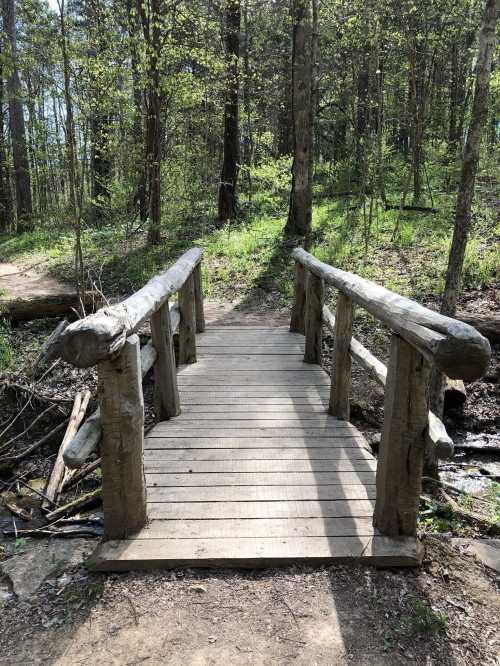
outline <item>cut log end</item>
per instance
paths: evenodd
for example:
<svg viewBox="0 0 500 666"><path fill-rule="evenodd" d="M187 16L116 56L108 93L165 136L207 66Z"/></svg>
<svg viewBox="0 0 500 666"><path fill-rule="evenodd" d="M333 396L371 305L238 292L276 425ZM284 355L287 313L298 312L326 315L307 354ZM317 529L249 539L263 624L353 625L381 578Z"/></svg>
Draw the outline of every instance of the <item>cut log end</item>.
<svg viewBox="0 0 500 666"><path fill-rule="evenodd" d="M82 368L94 366L99 362L111 358L119 352L125 344L126 334L123 324L118 319L109 315L103 310L97 313L70 325L64 332L62 338L62 358L73 365Z"/></svg>

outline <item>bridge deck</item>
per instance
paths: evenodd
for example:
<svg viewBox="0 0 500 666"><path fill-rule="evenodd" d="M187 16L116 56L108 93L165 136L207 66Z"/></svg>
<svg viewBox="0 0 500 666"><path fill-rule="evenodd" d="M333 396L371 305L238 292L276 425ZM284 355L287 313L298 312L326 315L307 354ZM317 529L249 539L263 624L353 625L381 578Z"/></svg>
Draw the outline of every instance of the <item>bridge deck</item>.
<svg viewBox="0 0 500 666"><path fill-rule="evenodd" d="M416 565L419 561L419 548L415 539L398 541L375 535L372 524L375 489L376 462L363 436L353 425L326 415L330 380L321 367L302 363L304 337L282 328L214 327L198 337L198 363L180 368L178 378L183 413L175 419L157 424L146 436L144 457L147 486L149 524L127 541L105 542L95 555L95 567L105 570L161 567L222 565L259 566L296 562L360 559L382 565Z"/></svg>

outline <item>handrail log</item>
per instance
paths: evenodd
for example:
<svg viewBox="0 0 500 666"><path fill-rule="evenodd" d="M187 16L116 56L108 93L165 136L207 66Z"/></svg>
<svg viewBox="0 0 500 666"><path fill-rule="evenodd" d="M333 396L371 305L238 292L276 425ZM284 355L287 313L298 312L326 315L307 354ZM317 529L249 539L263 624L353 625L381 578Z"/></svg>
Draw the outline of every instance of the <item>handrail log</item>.
<svg viewBox="0 0 500 666"><path fill-rule="evenodd" d="M326 283L333 285L398 334L449 377L453 379L475 380L483 375L487 368L491 353L489 341L471 326L462 322L442 315L355 274L332 267L320 261L300 247L292 251L292 257L316 276L324 279Z"/></svg>
<svg viewBox="0 0 500 666"><path fill-rule="evenodd" d="M119 304L101 309L95 313L70 325L65 331L62 337L62 358L78 367L90 367L101 361L114 357L124 346L126 338L133 333L174 294L182 287L202 258L202 250L194 247L181 256L172 267L162 274L154 277L142 288Z"/></svg>
<svg viewBox="0 0 500 666"><path fill-rule="evenodd" d="M351 339L350 352L353 359L366 370L371 377L380 385L385 388L387 376L387 366L373 355L366 347L353 337ZM447 459L452 457L454 452L454 445L453 441L448 434L443 423L433 412L429 411L428 416L428 424L427 435L435 448L437 456L441 459ZM327 306L323 306L323 321L332 333L335 331L335 315Z"/></svg>

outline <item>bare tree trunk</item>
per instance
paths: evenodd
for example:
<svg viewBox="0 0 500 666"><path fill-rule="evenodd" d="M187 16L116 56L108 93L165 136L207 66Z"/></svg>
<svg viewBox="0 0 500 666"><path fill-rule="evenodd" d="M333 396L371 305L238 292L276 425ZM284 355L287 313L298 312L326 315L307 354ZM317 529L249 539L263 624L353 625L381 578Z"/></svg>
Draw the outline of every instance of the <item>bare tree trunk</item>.
<svg viewBox="0 0 500 666"><path fill-rule="evenodd" d="M232 220L238 213L237 185L240 159L239 148L239 108L238 99L239 83L240 23L241 17L240 0L226 0L224 33L225 41L227 81L226 96L224 110L224 149L218 200L218 217L220 221Z"/></svg>
<svg viewBox="0 0 500 666"><path fill-rule="evenodd" d="M474 95L470 122L462 160L461 178L457 198L452 242L450 250L443 297L440 313L451 317L455 315L465 254L471 223L471 212L476 175L479 159L482 134L487 122L492 53L495 47L495 34L500 0L486 0L484 16L479 38L476 68ZM430 408L438 417L442 417L444 378L441 373L434 369L430 388ZM437 476L437 463L433 451L427 451L426 460L426 473Z"/></svg>
<svg viewBox="0 0 500 666"><path fill-rule="evenodd" d="M3 56L1 52L1 39L0 41L0 233L5 233L13 228L13 212L9 173L9 168L7 158L3 109L4 104L3 67Z"/></svg>
<svg viewBox="0 0 500 666"><path fill-rule="evenodd" d="M313 20L311 0L293 0L292 8L293 29L292 76L292 103L294 156L292 168L292 184L288 217L285 232L288 235L308 236L311 227L312 211L312 185L310 163L313 146L312 108L313 98L313 87L312 83L313 69L312 55L313 39Z"/></svg>
<svg viewBox="0 0 500 666"><path fill-rule="evenodd" d="M32 212L32 200L29 165L25 133L25 125L21 95L21 86L17 63L17 50L15 4L14 0L2 0L3 16L3 26L10 48L9 68L10 72L7 83L9 103L10 131L11 135L16 196L17 212L17 223L18 231L26 231L33 228Z"/></svg>
<svg viewBox="0 0 500 666"><path fill-rule="evenodd" d="M161 243L161 169L162 147L162 130L161 115L162 101L160 87L160 79L159 62L161 51L161 30L160 26L161 12L161 0L151 0L149 7L149 14L146 14L145 6L141 0L137 0L137 8L141 21L148 54L148 79L146 97L146 164L149 210L148 245L155 245Z"/></svg>

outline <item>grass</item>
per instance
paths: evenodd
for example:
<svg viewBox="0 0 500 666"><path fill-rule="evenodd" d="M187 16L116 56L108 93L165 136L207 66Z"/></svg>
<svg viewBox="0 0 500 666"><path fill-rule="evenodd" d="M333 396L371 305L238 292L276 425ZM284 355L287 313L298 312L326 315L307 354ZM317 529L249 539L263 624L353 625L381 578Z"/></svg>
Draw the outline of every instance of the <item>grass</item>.
<svg viewBox="0 0 500 666"><path fill-rule="evenodd" d="M446 630L448 623L448 616L442 613L433 610L431 606L415 598L412 602L412 615L407 619L407 623L414 633L440 633Z"/></svg>
<svg viewBox="0 0 500 666"><path fill-rule="evenodd" d="M243 218L221 228L208 216L197 214L194 219L165 219L162 245L146 248L143 234L131 234L123 222L101 228L85 227L82 237L83 251L90 282L101 283L106 294L125 294L136 290L155 274L169 265L185 250L195 244L205 249L204 273L206 294L210 298L232 298L238 296L250 301L271 297L276 305L284 305L290 300L292 285L291 245L283 240L283 229L286 222L289 184L289 160L281 159L255 168L252 174L254 193L250 202L241 197ZM438 214L402 213L398 233L394 234L399 211L386 211L378 200L372 208L372 219L368 219L369 202L358 202L356 197L342 198L333 196L332 179L324 166L317 169L311 252L324 261L376 281L390 289L417 299L439 295L442 289L452 228L454 196L435 190L434 199ZM69 229L53 224L22 235L0 237L0 260L30 264L66 279L72 276L73 237ZM491 209L478 203L474 215L474 226L464 262L464 286L469 287L485 287L496 277L500 260L498 239L500 228ZM388 190L388 200L397 201L400 192ZM339 177L338 190L344 189L339 170L333 176Z"/></svg>

